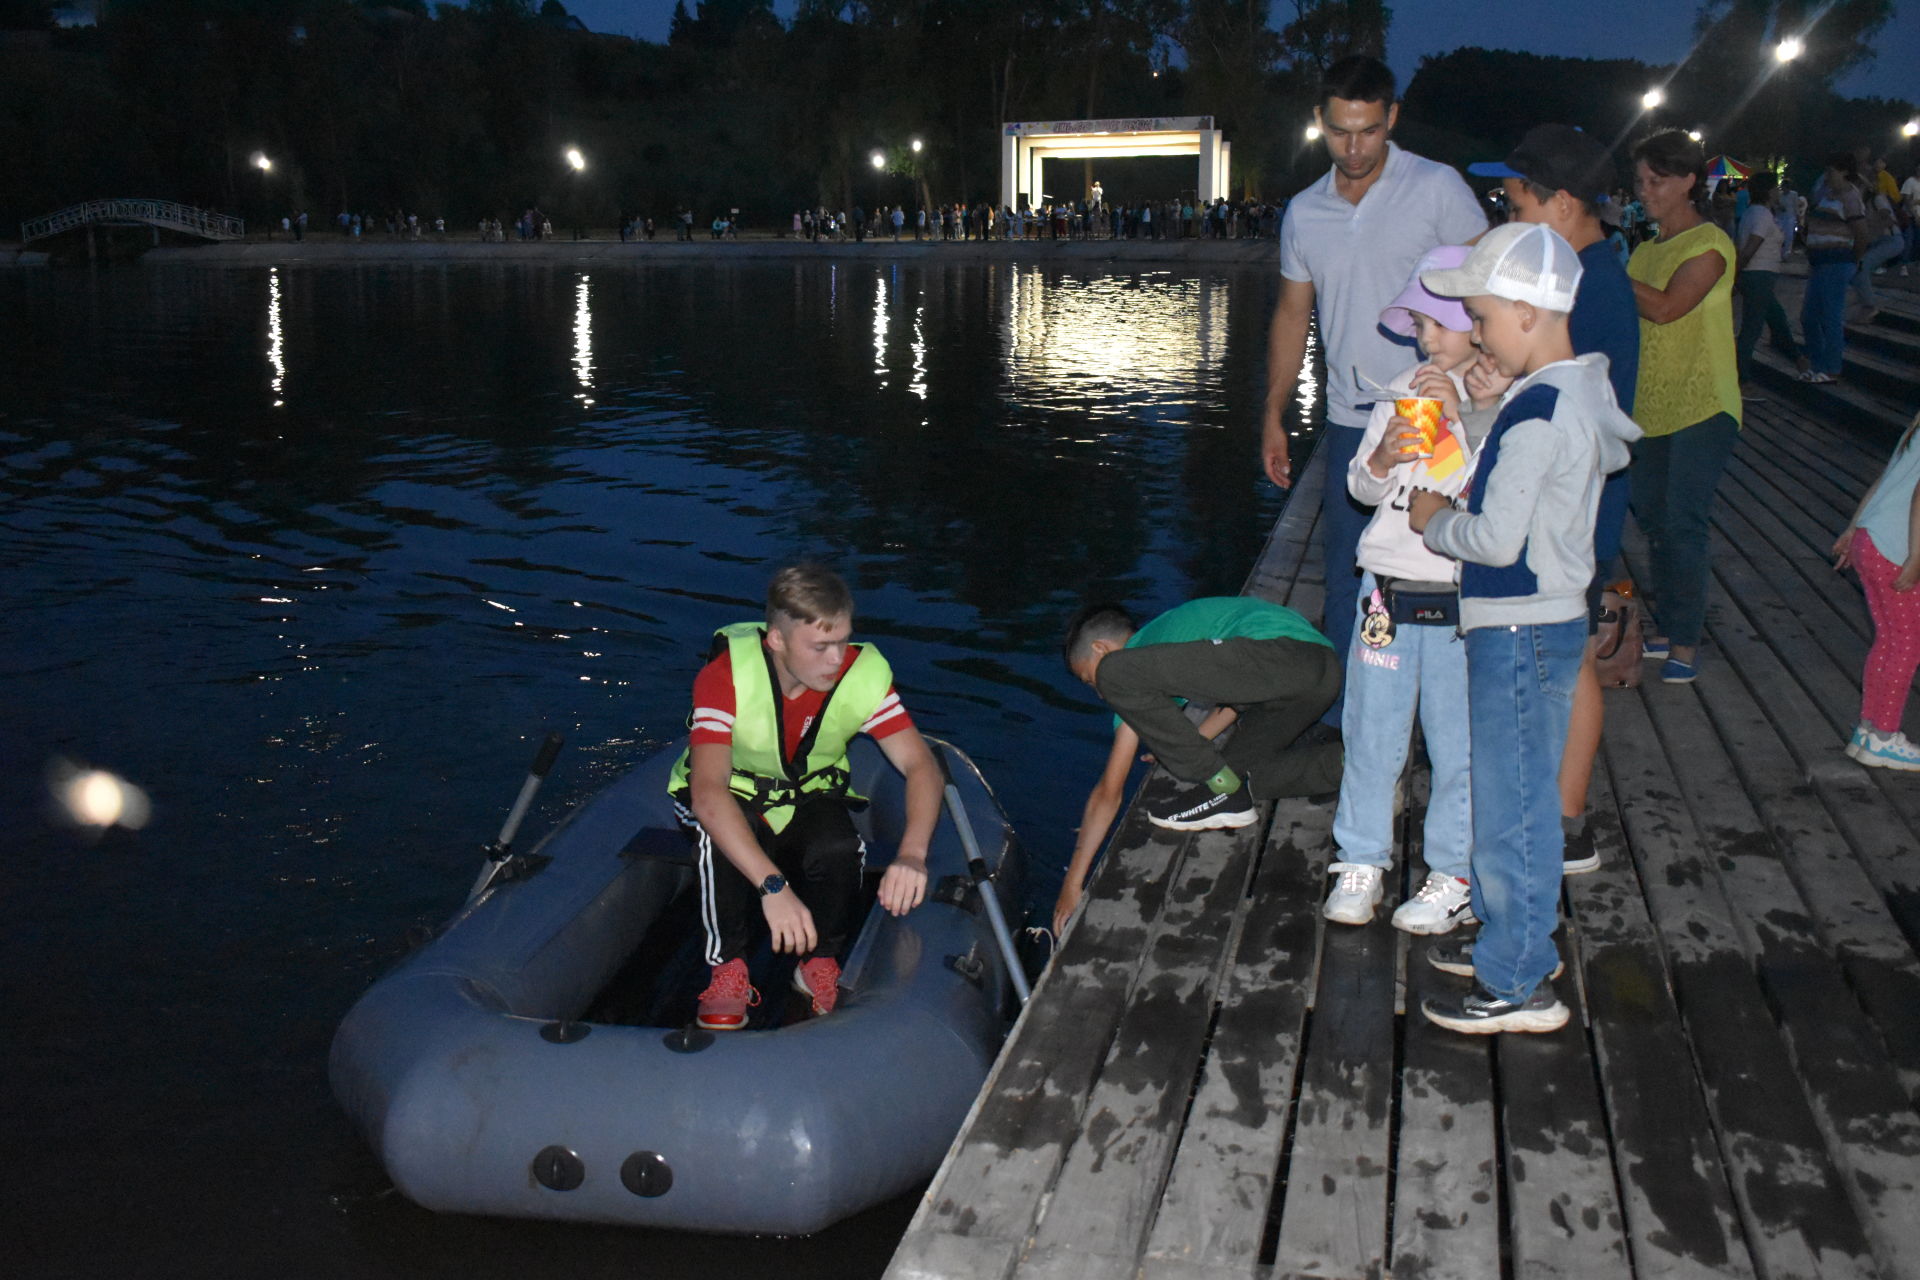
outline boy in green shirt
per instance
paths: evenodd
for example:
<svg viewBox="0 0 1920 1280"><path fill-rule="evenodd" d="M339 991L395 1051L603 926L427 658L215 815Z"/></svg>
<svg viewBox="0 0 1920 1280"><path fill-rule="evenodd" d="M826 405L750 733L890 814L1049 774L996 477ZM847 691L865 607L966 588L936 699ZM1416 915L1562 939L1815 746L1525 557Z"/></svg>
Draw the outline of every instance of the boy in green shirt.
<svg viewBox="0 0 1920 1280"><path fill-rule="evenodd" d="M1193 830L1243 827L1255 821L1254 804L1287 796L1332 792L1339 787L1342 757L1339 744L1306 733L1332 704L1341 687L1342 663L1324 636L1294 610L1252 597L1210 597L1180 605L1140 627L1119 604L1093 604L1077 612L1068 629L1062 654L1072 673L1095 690L1116 714L1114 739L1105 770L1087 799L1078 838L1056 906L1055 929L1061 930L1077 905L1088 870L1118 811L1127 776L1143 745L1183 786L1171 797L1149 807L1148 820L1166 829ZM1197 727L1183 712L1189 699L1216 707ZM1213 740L1229 725L1238 726L1224 747Z"/></svg>

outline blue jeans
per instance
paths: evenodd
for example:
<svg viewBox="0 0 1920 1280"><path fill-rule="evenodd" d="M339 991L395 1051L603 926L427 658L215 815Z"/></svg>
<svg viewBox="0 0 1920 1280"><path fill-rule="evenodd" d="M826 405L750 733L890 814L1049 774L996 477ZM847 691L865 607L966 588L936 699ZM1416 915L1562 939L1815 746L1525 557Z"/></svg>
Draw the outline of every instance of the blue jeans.
<svg viewBox="0 0 1920 1280"><path fill-rule="evenodd" d="M1481 984L1501 998L1522 1002L1552 971L1558 959L1552 937L1557 924L1564 847L1557 779L1569 725L1573 689L1587 640L1584 619L1551 624L1480 628L1467 632L1465 644L1469 675L1474 846L1470 878L1472 911L1484 923L1474 943L1474 973Z"/></svg>
<svg viewBox="0 0 1920 1280"><path fill-rule="evenodd" d="M1722 413L1667 435L1645 437L1633 446L1633 508L1649 543L1652 590L1658 621L1672 645L1697 646L1703 631L1710 565L1710 522L1717 483L1738 440L1739 426L1730 415Z"/></svg>
<svg viewBox="0 0 1920 1280"><path fill-rule="evenodd" d="M1363 429L1325 423L1317 448L1326 451L1325 487L1322 496L1321 533L1325 590L1322 629L1337 653L1346 653L1350 639L1358 591L1357 544L1374 510L1355 501L1347 490L1346 473L1363 437ZM1322 718L1323 723L1338 728L1342 723L1344 690L1342 699L1337 699Z"/></svg>
<svg viewBox="0 0 1920 1280"><path fill-rule="evenodd" d="M1878 310L1878 304L1873 282L1873 273L1902 254L1905 247L1905 239L1898 231L1872 242L1865 251L1858 270L1849 285L1863 307Z"/></svg>
<svg viewBox="0 0 1920 1280"><path fill-rule="evenodd" d="M1841 373L1844 349L1844 317L1847 287L1856 269L1849 250L1809 250L1810 273L1802 305L1801 324L1806 352L1812 371L1837 376Z"/></svg>
<svg viewBox="0 0 1920 1280"><path fill-rule="evenodd" d="M1425 820L1425 856L1428 870L1467 879L1473 835L1466 647L1452 626L1398 625L1389 644L1376 650L1353 636L1347 660L1346 697L1354 716L1345 734L1345 765L1333 829L1339 860L1382 867L1390 865L1394 842L1393 796L1409 753L1412 728L1417 710L1432 765L1432 789ZM1366 573L1359 584L1359 610L1377 586L1374 574Z"/></svg>

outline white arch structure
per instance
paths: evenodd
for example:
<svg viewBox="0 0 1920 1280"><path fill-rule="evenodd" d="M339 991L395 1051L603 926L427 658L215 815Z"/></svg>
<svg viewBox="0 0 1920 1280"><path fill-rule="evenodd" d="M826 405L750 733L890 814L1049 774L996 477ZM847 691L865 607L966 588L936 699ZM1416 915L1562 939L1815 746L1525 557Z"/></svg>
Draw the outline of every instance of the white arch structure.
<svg viewBox="0 0 1920 1280"><path fill-rule="evenodd" d="M1003 127L1001 190L1002 207L1020 208L1022 200L1037 206L1046 193L1042 183L1043 159L1094 159L1162 155L1195 155L1199 164L1195 188L1197 201L1206 202L1227 195L1231 148L1209 116L1006 123Z"/></svg>

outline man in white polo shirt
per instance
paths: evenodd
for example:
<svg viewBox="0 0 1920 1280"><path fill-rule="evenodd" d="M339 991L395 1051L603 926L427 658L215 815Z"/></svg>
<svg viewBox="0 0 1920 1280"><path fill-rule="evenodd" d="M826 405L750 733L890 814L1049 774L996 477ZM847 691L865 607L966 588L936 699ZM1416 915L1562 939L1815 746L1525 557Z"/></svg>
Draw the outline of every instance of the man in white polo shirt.
<svg viewBox="0 0 1920 1280"><path fill-rule="evenodd" d="M1401 292L1424 253L1440 244L1469 244L1486 231L1486 216L1462 176L1452 168L1402 150L1388 140L1399 114L1394 75L1382 62L1357 54L1328 67L1322 81L1314 118L1333 161L1330 171L1288 204L1281 234L1282 291L1270 326L1268 384L1263 423L1262 460L1267 476L1284 489L1292 484L1288 426L1282 416L1305 356L1309 319L1317 313L1326 370L1325 432L1318 448L1328 451L1321 529L1326 586L1323 630L1338 652L1345 652L1354 623L1357 541L1371 513L1351 499L1342 480L1367 422L1372 398L1358 385L1355 370L1382 384L1418 357L1412 348L1395 340L1379 324L1379 314ZM1341 704L1337 701L1324 720L1338 728Z"/></svg>

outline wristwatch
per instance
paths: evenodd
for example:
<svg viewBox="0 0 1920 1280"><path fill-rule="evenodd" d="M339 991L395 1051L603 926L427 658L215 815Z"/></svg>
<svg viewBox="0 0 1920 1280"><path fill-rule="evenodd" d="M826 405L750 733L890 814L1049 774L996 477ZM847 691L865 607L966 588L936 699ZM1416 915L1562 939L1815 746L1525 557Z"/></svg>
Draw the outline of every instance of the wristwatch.
<svg viewBox="0 0 1920 1280"><path fill-rule="evenodd" d="M771 896L782 892L787 886L787 880L781 875L776 873L768 876L757 886L760 896Z"/></svg>

